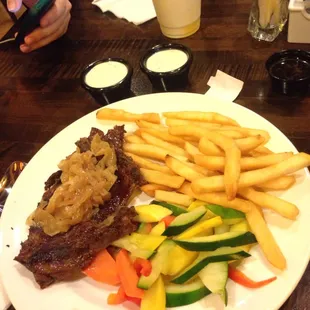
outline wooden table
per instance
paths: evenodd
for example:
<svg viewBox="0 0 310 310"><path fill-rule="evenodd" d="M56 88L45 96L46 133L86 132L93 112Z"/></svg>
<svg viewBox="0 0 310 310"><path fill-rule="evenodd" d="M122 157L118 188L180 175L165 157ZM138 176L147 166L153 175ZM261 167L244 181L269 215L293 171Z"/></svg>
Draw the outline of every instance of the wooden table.
<svg viewBox="0 0 310 310"><path fill-rule="evenodd" d="M84 66L97 59L109 56L123 57L129 61L134 68L132 90L137 95L153 93L151 84L139 68L139 60L146 50L159 43L172 41L162 36L155 19L139 27L116 18L110 14L102 14L99 9L91 5L91 1L80 0L73 3L72 20L67 35L58 41L45 48L24 56L11 44L0 47L0 176L12 160L29 161L36 152L53 136L72 122L99 107L98 105L80 85L79 77ZM199 93L205 93L208 88L206 84L209 78L219 69L244 81L244 87L236 102L261 115L278 127L294 144L301 151L310 152L310 98L290 98L272 93L264 64L268 56L277 51L289 48L297 48L308 49L309 45L288 44L286 40L286 33L282 33L275 42L269 44L253 41L247 30L247 22L252 0L231 0L225 1L203 0L202 17L202 24L199 32L188 38L176 41L191 47L194 57L190 77L191 83L185 91ZM310 308L310 266L292 295L281 309L290 310L305 310Z"/></svg>

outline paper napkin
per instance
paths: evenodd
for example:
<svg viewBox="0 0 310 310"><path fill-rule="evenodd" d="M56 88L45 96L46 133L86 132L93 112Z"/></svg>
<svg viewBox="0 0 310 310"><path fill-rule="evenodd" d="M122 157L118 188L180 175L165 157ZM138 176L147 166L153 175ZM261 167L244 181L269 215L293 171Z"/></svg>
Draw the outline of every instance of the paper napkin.
<svg viewBox="0 0 310 310"><path fill-rule="evenodd" d="M152 0L94 0L91 4L95 5L101 9L103 13L109 11L113 13L116 17L125 19L130 22L134 23L135 25L139 25L144 23L156 17L156 13L153 4Z"/></svg>
<svg viewBox="0 0 310 310"><path fill-rule="evenodd" d="M215 77L211 76L207 84L210 88L206 93L206 95L210 96L215 97L224 101L227 101L232 102L237 98L243 87L244 83L244 82L229 75L219 70L217 70Z"/></svg>

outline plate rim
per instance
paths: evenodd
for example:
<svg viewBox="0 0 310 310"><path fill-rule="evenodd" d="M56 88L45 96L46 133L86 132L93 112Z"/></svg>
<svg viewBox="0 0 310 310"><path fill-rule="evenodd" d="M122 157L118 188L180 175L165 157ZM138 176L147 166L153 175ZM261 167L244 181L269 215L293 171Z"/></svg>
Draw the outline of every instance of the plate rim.
<svg viewBox="0 0 310 310"><path fill-rule="evenodd" d="M87 114L76 120L67 126L55 135L40 148L39 150L32 158L29 162L30 163L35 161L37 156L44 148L65 131L69 129L68 128L81 121L81 119L86 118L95 113L99 110L103 108L118 108L117 106L122 104L128 101L133 101L137 98L144 99L151 96L153 97L166 95L171 96L188 96L186 95L195 96L206 96L202 94L192 93L157 93L155 94L148 94L141 96L130 98L125 99L105 107L101 107ZM249 113L253 115L253 117L257 117L265 122L267 122L269 126L272 126L274 130L278 131L286 140L290 145L290 146L296 153L297 149L294 145L285 134L268 120L262 116L252 110L237 103L233 102L226 102L216 99L219 104L225 104L229 106L235 105ZM292 287L288 296L286 296L284 300L282 298L277 308L280 308L286 301L290 296L297 286L300 280L304 274L307 268L308 264L306 262L304 265L303 271L300 276L296 278L296 283ZM9 208L4 208L4 210L2 218L7 218L6 214L10 212L5 210ZM0 233L3 233L3 221L1 218L0 225ZM309 177L309 169L304 169L305 174L308 179ZM188 111L194 111L196 110L189 107ZM308 257L307 261L309 261L310 255L310 248L309 250ZM5 288L6 286L6 281L3 281ZM95 126L97 125L90 124L90 127ZM207 112L207 105L205 110ZM167 109L169 111L169 105ZM2 271L3 267L0 267ZM28 168L27 164L26 170ZM11 200L8 199L7 202ZM3 247L5 246L3 243Z"/></svg>

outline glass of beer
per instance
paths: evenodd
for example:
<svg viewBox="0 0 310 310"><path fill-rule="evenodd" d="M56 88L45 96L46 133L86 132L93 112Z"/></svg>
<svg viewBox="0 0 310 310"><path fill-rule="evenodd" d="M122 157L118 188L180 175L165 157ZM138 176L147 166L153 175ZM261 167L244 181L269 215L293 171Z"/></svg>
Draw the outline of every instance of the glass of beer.
<svg viewBox="0 0 310 310"><path fill-rule="evenodd" d="M182 38L187 37L195 33L200 28L201 6L201 0L153 0L154 7L156 11L158 21L162 32L166 37L173 38Z"/></svg>

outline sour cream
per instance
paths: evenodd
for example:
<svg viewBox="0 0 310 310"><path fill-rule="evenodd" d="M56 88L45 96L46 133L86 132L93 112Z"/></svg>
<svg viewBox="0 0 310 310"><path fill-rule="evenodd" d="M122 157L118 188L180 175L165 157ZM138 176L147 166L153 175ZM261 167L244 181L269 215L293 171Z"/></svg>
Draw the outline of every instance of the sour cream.
<svg viewBox="0 0 310 310"><path fill-rule="evenodd" d="M120 62L114 61L109 61L103 62L95 66L86 74L85 79L85 83L89 86L93 88L103 88L112 86L118 83L125 78L128 72L127 66Z"/></svg>
<svg viewBox="0 0 310 310"><path fill-rule="evenodd" d="M184 52L178 49L165 49L167 50L162 50L155 53L148 58L146 62L146 68L151 71L159 73L162 72L167 72L175 70L183 66L188 60L188 55Z"/></svg>

